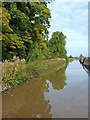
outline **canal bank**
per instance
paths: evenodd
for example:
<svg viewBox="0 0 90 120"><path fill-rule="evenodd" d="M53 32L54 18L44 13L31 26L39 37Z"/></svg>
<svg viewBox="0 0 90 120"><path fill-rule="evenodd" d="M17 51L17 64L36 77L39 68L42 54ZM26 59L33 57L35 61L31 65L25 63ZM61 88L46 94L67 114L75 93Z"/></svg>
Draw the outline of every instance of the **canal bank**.
<svg viewBox="0 0 90 120"><path fill-rule="evenodd" d="M58 70L63 67L66 63L67 62L65 58L49 59L50 60L37 61L29 62L26 64L24 59L22 60L20 60L16 58L14 58L14 60L13 58L11 62L10 62L6 60L6 61L0 64L2 67L2 91L12 88L14 88L18 85L19 85L23 82L29 80L37 78L38 76L46 72L51 69L56 68L59 66Z"/></svg>
<svg viewBox="0 0 90 120"><path fill-rule="evenodd" d="M3 118L88 118L88 76L87 74L77 60L74 60L74 61L68 64L68 66L65 66L62 68L57 72L55 68L50 70L44 74L39 76L35 80L31 80L26 82L24 82L19 86L17 86L17 89L9 89L8 91L4 91L2 94L2 100Z"/></svg>

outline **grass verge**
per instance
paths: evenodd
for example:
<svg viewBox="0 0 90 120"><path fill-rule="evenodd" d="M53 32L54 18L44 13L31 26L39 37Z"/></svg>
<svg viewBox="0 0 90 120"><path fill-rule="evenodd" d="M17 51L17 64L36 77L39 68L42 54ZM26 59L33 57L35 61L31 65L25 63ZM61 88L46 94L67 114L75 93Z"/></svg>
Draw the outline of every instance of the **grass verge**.
<svg viewBox="0 0 90 120"><path fill-rule="evenodd" d="M2 83L2 91L7 90L7 89L15 87L24 81L32 79L37 77L47 71L51 69L56 67L61 66L66 63L66 60L62 58L63 59L58 58L60 59L51 59L42 61L38 61L30 62L26 64L24 58L23 60L19 60L19 59L14 57L11 62L6 60L2 63L0 63L0 65L2 68L2 77L1 75Z"/></svg>

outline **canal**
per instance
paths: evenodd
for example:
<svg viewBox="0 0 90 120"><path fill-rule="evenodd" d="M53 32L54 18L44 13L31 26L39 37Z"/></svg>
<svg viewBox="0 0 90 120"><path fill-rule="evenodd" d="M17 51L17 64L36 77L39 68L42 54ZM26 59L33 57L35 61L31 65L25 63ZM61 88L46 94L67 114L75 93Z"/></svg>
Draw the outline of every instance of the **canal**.
<svg viewBox="0 0 90 120"><path fill-rule="evenodd" d="M58 71L55 69L50 70L46 73L33 80L30 80L21 84L21 85L14 89L9 89L8 91L4 91L2 95L2 108L3 118L88 118L88 75L86 72L80 64L78 60L73 60L75 61L71 62L66 66L65 66Z"/></svg>

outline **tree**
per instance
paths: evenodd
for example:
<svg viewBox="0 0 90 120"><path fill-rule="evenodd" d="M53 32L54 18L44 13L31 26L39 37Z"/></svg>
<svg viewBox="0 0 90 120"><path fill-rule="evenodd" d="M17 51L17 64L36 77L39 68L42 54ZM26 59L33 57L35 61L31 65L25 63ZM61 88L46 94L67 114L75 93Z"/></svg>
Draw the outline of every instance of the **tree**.
<svg viewBox="0 0 90 120"><path fill-rule="evenodd" d="M65 48L66 43L65 38L66 40L66 36L61 32L57 31L53 33L52 36L52 37L49 41L49 47L51 54L52 58L65 57L67 52Z"/></svg>
<svg viewBox="0 0 90 120"><path fill-rule="evenodd" d="M71 54L69 57L69 58L73 58Z"/></svg>
<svg viewBox="0 0 90 120"><path fill-rule="evenodd" d="M11 18L11 17L7 10L3 7L2 8L2 13L3 11L2 18L2 52L3 52L2 56L3 60L6 59L10 59L13 57L11 56L17 55L17 51L20 50L18 51L23 50L21 49L25 46L23 46L23 42L19 40L18 36L16 36L18 35L14 33L12 28L9 26L9 22Z"/></svg>
<svg viewBox="0 0 90 120"><path fill-rule="evenodd" d="M80 58L83 58L84 57L81 53L80 56Z"/></svg>
<svg viewBox="0 0 90 120"><path fill-rule="evenodd" d="M26 58L31 59L33 54L30 54L34 48L37 49L35 48L41 49L38 51L40 51L47 48L46 47L45 40L49 39L48 38L48 29L50 26L49 18L51 18L51 14L49 9L47 8L47 4L44 2L4 2L3 5L4 11L7 11L7 15L9 15L8 20L8 26L11 31L9 31L17 36L17 38L15 37L13 35L12 40L14 38L16 40L16 44L18 44L17 39L18 37L18 41L20 41L21 42L23 46L22 49L15 48L17 49L15 50L14 51L15 55L19 56L19 58ZM4 24L3 25L3 31L4 35L6 33L5 31L7 30L9 34L8 28L4 28L5 21L4 20L4 19L2 20ZM7 37L3 45L3 47L6 49L7 43ZM7 49L8 50L3 50L4 55L8 53L5 51L9 51L8 46ZM40 47L38 47L34 45L38 45ZM10 42L10 40L8 40L9 42ZM11 43L12 41L11 39ZM13 53L12 55L14 55Z"/></svg>

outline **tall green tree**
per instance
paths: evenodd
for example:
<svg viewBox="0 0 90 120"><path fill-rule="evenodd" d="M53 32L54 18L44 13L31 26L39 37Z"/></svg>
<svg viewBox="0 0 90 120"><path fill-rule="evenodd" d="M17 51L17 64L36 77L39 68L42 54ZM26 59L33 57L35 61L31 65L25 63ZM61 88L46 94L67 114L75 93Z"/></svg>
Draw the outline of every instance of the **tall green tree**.
<svg viewBox="0 0 90 120"><path fill-rule="evenodd" d="M65 57L67 52L65 48L66 43L65 38L66 40L66 36L61 32L57 31L53 33L51 39L49 41L49 47L51 54L52 58Z"/></svg>
<svg viewBox="0 0 90 120"><path fill-rule="evenodd" d="M13 57L11 56L17 55L18 49L20 52L20 49L21 51L24 46L23 41L19 41L21 40L18 38L17 34L14 33L13 29L9 26L9 22L11 18L11 16L10 15L6 9L7 8L2 7L2 14L3 12L2 17L2 54L3 52L2 56L3 60L6 59L10 59Z"/></svg>
<svg viewBox="0 0 90 120"><path fill-rule="evenodd" d="M81 53L79 57L82 58L84 57Z"/></svg>
<svg viewBox="0 0 90 120"><path fill-rule="evenodd" d="M19 41L21 41L24 46L23 45L22 49L16 49L15 54L21 58L26 58L31 59L33 54L32 53L32 52L35 47L36 50L36 48L40 49L37 51L40 51L47 48L46 47L45 40L48 39L48 28L50 27L50 23L49 19L51 16L50 10L47 8L47 4L46 3L38 2L7 2L2 4L4 8L7 12L8 15L9 13L10 18L8 18L8 27L12 30L11 32L17 36ZM6 48L7 41L5 41L4 45L3 43L4 48ZM6 34L6 33L3 27L3 33ZM13 35L12 37L17 41L17 40ZM6 51L4 51L4 54L6 54ZM38 46L38 47L36 46L37 44ZM5 22L4 20L3 22ZM38 52L37 54L39 54ZM17 45L17 42L16 43ZM8 52L8 49L7 50Z"/></svg>

